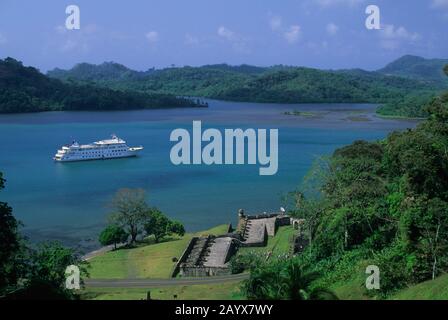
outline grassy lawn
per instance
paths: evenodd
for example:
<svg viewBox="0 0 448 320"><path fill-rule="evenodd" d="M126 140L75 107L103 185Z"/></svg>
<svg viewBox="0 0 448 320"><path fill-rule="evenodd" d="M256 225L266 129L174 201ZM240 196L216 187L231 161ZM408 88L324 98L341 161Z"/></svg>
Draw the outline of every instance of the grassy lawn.
<svg viewBox="0 0 448 320"><path fill-rule="evenodd" d="M276 258L280 255L287 254L291 253L292 238L295 232L294 228L291 226L283 226L278 229L276 235L273 237L270 236L266 247L245 247L240 248L239 253L242 254L249 252L272 252L272 258Z"/></svg>
<svg viewBox="0 0 448 320"><path fill-rule="evenodd" d="M130 249L121 249L103 254L90 260L90 278L97 279L142 278L169 278L173 267L172 257L180 257L192 237L209 234L220 235L226 233L228 225L222 225L206 231L186 234L184 237L157 244L145 245ZM137 300L146 299L147 291L150 290L152 299L174 299L175 294L179 300L193 299L232 300L238 300L243 299L240 289L241 281L231 281L226 283L183 286L174 286L148 289L140 288L94 288L86 289L82 295L82 299L97 300ZM290 252L290 243L294 230L291 225L279 228L275 237L269 237L267 246L262 248L240 248L241 252L253 250L264 252L272 252L273 257Z"/></svg>
<svg viewBox="0 0 448 320"><path fill-rule="evenodd" d="M243 298L240 292L240 282L225 282L227 283L213 284L206 284L186 286L177 286L158 288L152 288L148 289L140 288L136 289L128 288L124 289L118 288L102 288L88 289L83 292L82 297L83 299L92 300L139 300L146 299L147 291L151 291L151 298L159 300L173 300L175 295L177 295L177 299L182 300L240 300Z"/></svg>
<svg viewBox="0 0 448 320"><path fill-rule="evenodd" d="M388 298L392 300L448 300L448 274L439 277L432 281L433 280L426 281L416 285L401 290ZM331 288L340 300L358 300L379 299L376 297L367 295L367 292L365 288L365 276L361 274L346 282L338 284Z"/></svg>
<svg viewBox="0 0 448 320"><path fill-rule="evenodd" d="M448 300L448 273L433 280L426 281L406 289L401 290L398 293L391 297L391 299L396 300Z"/></svg>
<svg viewBox="0 0 448 320"><path fill-rule="evenodd" d="M193 234L188 232L184 237L161 243L141 246L129 249L119 249L115 251L108 252L102 255L89 260L90 264L89 272L92 279L109 279L132 278L169 278L175 263L171 261L173 257L180 258L188 243L193 236L212 234L217 235L224 234L227 230L228 225L222 225L205 231L200 232Z"/></svg>
<svg viewBox="0 0 448 320"><path fill-rule="evenodd" d="M331 292L332 290L340 300L370 300L374 297L368 296L365 287L365 281L366 279L363 274L356 276L352 279L342 283L340 283L330 288Z"/></svg>

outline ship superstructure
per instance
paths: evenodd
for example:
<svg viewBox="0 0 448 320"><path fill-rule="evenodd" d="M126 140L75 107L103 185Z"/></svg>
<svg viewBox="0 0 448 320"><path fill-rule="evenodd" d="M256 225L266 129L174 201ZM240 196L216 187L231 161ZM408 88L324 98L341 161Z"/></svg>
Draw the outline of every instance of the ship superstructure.
<svg viewBox="0 0 448 320"><path fill-rule="evenodd" d="M136 147L128 147L125 141L119 138L115 135L112 135L111 139L102 140L86 145L81 145L74 141L71 145L67 145L58 150L54 157L55 161L63 162L110 159L132 157L136 156L143 148L142 146Z"/></svg>

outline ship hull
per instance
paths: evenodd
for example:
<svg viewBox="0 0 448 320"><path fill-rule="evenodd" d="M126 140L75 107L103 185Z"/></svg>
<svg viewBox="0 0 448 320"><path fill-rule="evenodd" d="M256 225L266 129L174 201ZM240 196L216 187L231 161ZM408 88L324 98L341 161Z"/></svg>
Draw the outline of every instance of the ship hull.
<svg viewBox="0 0 448 320"><path fill-rule="evenodd" d="M108 160L119 159L128 158L137 157L137 154L131 154L129 155L118 156L110 157L105 157L92 158L74 159L62 159L54 158L52 159L56 162L78 162L91 161Z"/></svg>

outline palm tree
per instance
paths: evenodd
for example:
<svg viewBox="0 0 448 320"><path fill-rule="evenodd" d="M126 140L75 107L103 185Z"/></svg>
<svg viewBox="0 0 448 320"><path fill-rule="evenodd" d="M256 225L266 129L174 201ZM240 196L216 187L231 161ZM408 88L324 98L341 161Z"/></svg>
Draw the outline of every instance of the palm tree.
<svg viewBox="0 0 448 320"><path fill-rule="evenodd" d="M285 298L289 300L334 300L338 299L334 293L326 289L317 287L312 288L312 283L319 278L319 274L314 272L305 272L303 267L299 264L297 260L289 260L286 264L283 275L286 292Z"/></svg>
<svg viewBox="0 0 448 320"><path fill-rule="evenodd" d="M253 300L327 300L337 299L336 295L330 291L322 288L313 288L312 284L320 276L316 273L310 272L306 272L297 259L281 261L260 265L251 271L249 279L245 281L242 288L248 299Z"/></svg>

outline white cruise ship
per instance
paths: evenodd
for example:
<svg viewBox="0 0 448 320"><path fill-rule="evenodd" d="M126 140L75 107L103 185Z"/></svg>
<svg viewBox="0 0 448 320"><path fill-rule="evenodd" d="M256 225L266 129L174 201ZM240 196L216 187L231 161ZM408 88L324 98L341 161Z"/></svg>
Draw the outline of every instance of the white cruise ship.
<svg viewBox="0 0 448 320"><path fill-rule="evenodd" d="M143 148L142 146L136 147L128 147L125 141L113 135L111 139L103 140L86 145L81 145L74 141L71 145L64 146L58 151L54 157L54 160L60 162L68 162L79 161L108 159L132 157L137 155Z"/></svg>

